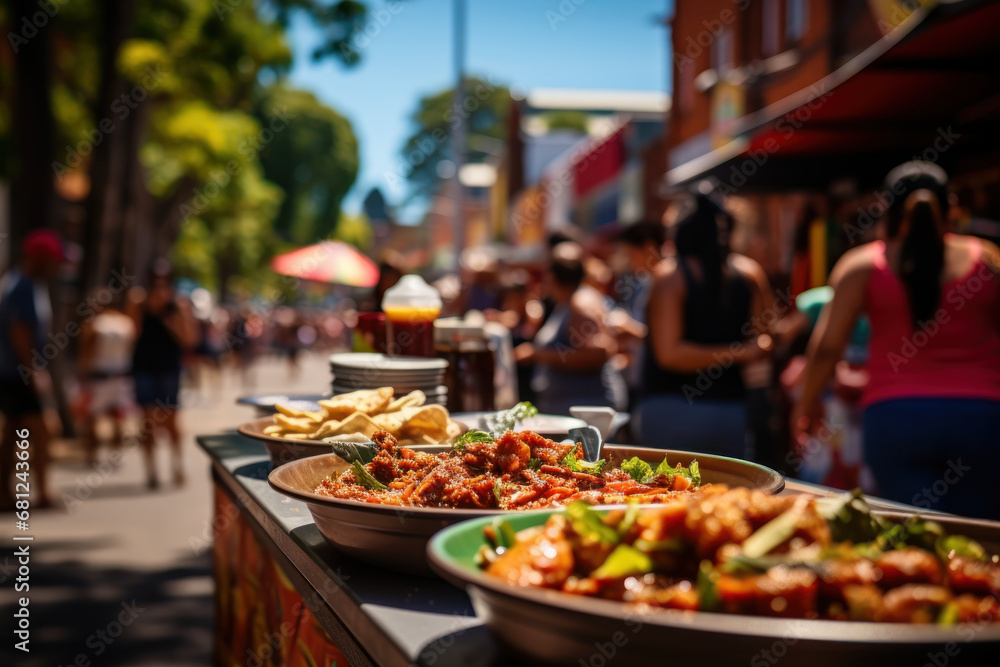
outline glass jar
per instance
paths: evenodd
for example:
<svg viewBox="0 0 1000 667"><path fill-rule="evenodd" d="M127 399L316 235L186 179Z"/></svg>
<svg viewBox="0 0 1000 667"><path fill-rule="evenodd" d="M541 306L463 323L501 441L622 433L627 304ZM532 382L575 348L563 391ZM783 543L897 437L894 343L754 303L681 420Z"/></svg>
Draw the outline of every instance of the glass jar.
<svg viewBox="0 0 1000 667"><path fill-rule="evenodd" d="M411 274L402 277L396 285L386 291L382 303L382 309L386 317L386 352L391 355L403 355L429 357L435 356L434 335L434 322L441 310L442 302L438 291L426 283L419 275Z"/></svg>
<svg viewBox="0 0 1000 667"><path fill-rule="evenodd" d="M435 322L435 345L438 357L445 359L449 362L444 381L448 389L447 407L450 412L474 412L495 410L494 370L495 366L494 354L488 343L488 337L483 327L469 324L458 318L447 318Z"/></svg>

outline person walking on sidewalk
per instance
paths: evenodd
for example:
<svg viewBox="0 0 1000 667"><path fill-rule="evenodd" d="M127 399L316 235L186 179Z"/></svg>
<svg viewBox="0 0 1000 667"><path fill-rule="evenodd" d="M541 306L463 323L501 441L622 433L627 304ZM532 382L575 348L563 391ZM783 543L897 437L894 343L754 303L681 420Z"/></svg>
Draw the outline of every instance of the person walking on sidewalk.
<svg viewBox="0 0 1000 667"><path fill-rule="evenodd" d="M158 488L154 449L157 426L161 426L168 433L173 459L173 475L175 485L180 486L185 482L181 452L181 436L178 421L180 383L183 352L195 348L199 337L198 327L188 300L177 298L168 272L162 271L153 274L147 294L137 287L130 294L130 310L138 332L132 363L132 370L137 404L142 408L144 420L140 435L146 463L147 484L150 489Z"/></svg>
<svg viewBox="0 0 1000 667"><path fill-rule="evenodd" d="M49 493L48 475L50 424L59 422L55 410L45 410L46 402L51 404L52 382L46 364L39 363L44 347L51 344L47 338L51 330L52 311L47 284L56 274L65 257L63 246L58 233L48 229L39 229L29 233L22 242L20 266L7 272L0 281L0 412L4 417L4 430L0 440L0 509L14 506L12 479L15 472L30 471L30 485L39 491L35 507L53 506L54 502ZM15 460L16 442L29 441L30 460Z"/></svg>

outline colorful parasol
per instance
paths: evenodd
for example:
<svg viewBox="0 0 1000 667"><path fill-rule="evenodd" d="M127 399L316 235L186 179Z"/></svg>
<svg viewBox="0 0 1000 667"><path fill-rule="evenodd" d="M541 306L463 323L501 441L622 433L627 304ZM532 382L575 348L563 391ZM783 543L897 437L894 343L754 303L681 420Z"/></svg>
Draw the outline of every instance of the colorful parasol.
<svg viewBox="0 0 1000 667"><path fill-rule="evenodd" d="M276 273L302 279L360 287L372 287L377 283L379 276L378 268L369 258L351 245L338 241L326 241L276 256L271 261L271 267Z"/></svg>

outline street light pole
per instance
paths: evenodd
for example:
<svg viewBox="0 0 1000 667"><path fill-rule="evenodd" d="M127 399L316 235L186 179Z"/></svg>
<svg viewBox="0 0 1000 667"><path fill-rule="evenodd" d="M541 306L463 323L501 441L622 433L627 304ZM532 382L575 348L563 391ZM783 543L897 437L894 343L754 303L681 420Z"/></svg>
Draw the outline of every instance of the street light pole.
<svg viewBox="0 0 1000 667"><path fill-rule="evenodd" d="M463 188L460 178L461 168L465 160L466 122L464 115L460 115L452 127L451 140L455 169L453 179L454 228L453 233L454 250L453 267L456 272L460 272L461 256L465 243L464 198ZM466 17L465 0L453 0L453 32L455 81L453 107L455 113L464 114L464 76Z"/></svg>

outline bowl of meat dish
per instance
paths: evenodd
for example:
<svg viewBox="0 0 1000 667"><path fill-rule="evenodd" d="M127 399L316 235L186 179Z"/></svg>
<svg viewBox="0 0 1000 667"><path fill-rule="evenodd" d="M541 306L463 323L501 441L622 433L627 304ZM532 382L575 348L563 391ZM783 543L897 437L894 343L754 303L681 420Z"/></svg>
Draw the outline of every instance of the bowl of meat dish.
<svg viewBox="0 0 1000 667"><path fill-rule="evenodd" d="M268 477L273 489L307 503L321 533L341 551L394 570L430 574L425 557L426 542L435 532L464 519L532 509L558 507L578 500L592 505L624 502L659 503L708 485L724 483L775 493L784 486L780 474L753 463L709 455L612 445L604 446L601 461L585 462L581 443L551 441L529 431L509 431L496 438L480 433L461 437L454 445L402 447L390 433L375 433L370 446L334 443L337 452L294 461L274 469Z"/></svg>
<svg viewBox="0 0 1000 667"><path fill-rule="evenodd" d="M657 506L598 508L574 502L564 509L481 518L453 526L434 536L427 549L431 565L445 578L468 590L478 615L502 642L531 660L580 665L603 647L627 664L662 660L666 650L676 664L772 664L767 657L785 658L789 664L830 665L924 664L932 655L961 656L972 665L994 661L1000 641L1000 523L939 515L931 521L909 514L871 511L859 493L825 501L808 495L774 496L758 491L714 485L690 494L678 495Z"/></svg>

